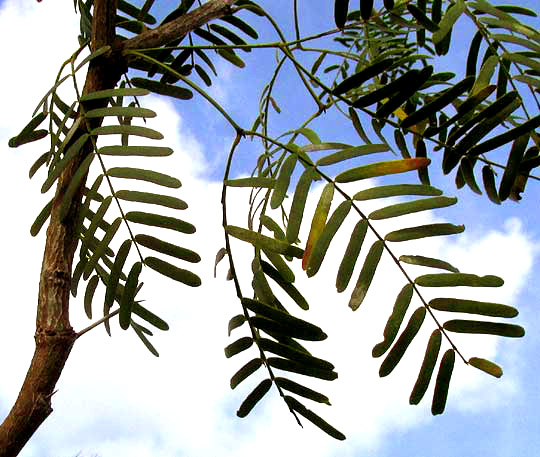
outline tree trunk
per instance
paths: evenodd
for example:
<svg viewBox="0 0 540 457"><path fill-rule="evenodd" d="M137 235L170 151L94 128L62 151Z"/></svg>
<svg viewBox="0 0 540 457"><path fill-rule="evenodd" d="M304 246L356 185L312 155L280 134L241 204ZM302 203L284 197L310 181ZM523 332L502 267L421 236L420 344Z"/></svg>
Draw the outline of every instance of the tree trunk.
<svg viewBox="0 0 540 457"><path fill-rule="evenodd" d="M74 197L67 217L62 221L59 212L65 192L79 166L86 156L92 152L92 144L88 141L81 152L63 172L59 178L51 212L42 265L39 288L35 339L36 345L33 357L21 390L13 407L0 427L0 457L13 457L17 455L52 411L51 399L55 392L55 388L77 336L70 323L69 316L69 298L73 259L78 243L77 225L86 177ZM230 7L237 0L212 0L192 12L161 26L125 41L116 41L115 25L117 0L94 0L91 43L92 52L108 44L112 51L90 61L83 94L114 88L128 68L126 63L134 58L128 55L124 56L123 51L163 46L178 37L186 34L214 19L230 13ZM82 122L78 132L73 136L71 143L75 142L80 136L101 123L101 119L92 119L92 123ZM106 106L107 100L97 100L84 105L85 110Z"/></svg>
<svg viewBox="0 0 540 457"><path fill-rule="evenodd" d="M12 409L0 427L0 457L13 457L17 455L42 423L52 413L51 400L57 382L76 339L76 334L72 328L69 319L69 301L71 274L74 254L78 243L78 235L75 231L79 214L84 182L74 198L67 219L60 221L59 210L67 187L81 162L93 150L89 141L79 157L73 160L59 178L48 227L39 285L35 340L36 346L30 366L18 397ZM98 48L106 44L113 45L115 38L115 24L116 0L95 0L93 21L92 48ZM84 90L85 93L114 87L122 74L117 71L110 71L118 66L111 65L115 56L112 52L110 56L96 59L90 64ZM72 141L76 141L78 137L84 133L85 125L74 137Z"/></svg>

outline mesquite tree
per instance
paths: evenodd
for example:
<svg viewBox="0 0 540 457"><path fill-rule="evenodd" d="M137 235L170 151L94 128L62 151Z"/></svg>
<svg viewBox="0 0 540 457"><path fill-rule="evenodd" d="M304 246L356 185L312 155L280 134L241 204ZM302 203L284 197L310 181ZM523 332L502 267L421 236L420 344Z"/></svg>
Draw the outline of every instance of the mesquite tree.
<svg viewBox="0 0 540 457"><path fill-rule="evenodd" d="M390 256L404 281L395 285L397 298L380 342L373 347L373 357L383 357L379 376L390 375L423 325L434 327L409 402L418 405L426 391L439 360L432 403L433 415L444 411L455 359L499 378L503 370L493 362L476 357L466 359L452 340L452 333L493 334L508 337L523 337L523 327L501 321L517 316L516 308L498 303L443 297L426 300L422 287L498 287L504 282L498 277L463 273L444 260L416 255L395 255L394 243L462 233L464 226L444 223L399 228L382 234L376 222L411 213L448 207L458 202L432 185L428 167L439 150L443 158L431 166L441 166L444 174L455 173L456 184L482 194L477 178L478 164L486 196L496 205L508 199L519 200L532 171L540 165L537 109L540 84L540 33L518 19L535 13L520 7L494 7L485 0L384 1L384 6L360 0L358 12L350 9L348 0L321 2L316 7L334 8L335 23L315 35L303 36L298 19L303 13L296 1L291 2L291 35L264 10L264 1L232 0L180 1L157 26L154 0L129 3L125 0L74 0L80 19L79 47L62 63L57 79L37 107L29 124L9 143L13 148L38 139L51 145L34 163L29 174L42 173L42 192L57 189L30 229L33 236L48 222L38 297L34 355L16 402L0 428L0 456L15 456L52 411L51 396L77 338L102 324L109 332L111 325L133 330L155 356L148 325L165 331L167 323L142 305L138 293L146 266L191 288L202 284L198 276L181 266L201 260L198 254L173 242L174 233L193 234L196 228L187 221L160 213L160 208L183 210L188 204L171 193L181 185L177 177L129 165L130 156L156 159L174 152L168 147L140 144L142 139L162 139L161 133L136 122L157 115L143 106L148 93L183 100L201 96L227 121L235 135L224 171L222 199L224 244L215 261L227 260L239 311L229 320L229 333L242 334L224 350L227 358L249 349L254 357L231 377L232 389L257 371L267 373L238 409L238 416L245 417L273 385L299 423L304 418L338 440L346 437L303 403L329 403L327 396L306 386L305 376L332 381L338 377L333 364L310 353L301 342L325 340L324 329L296 315L310 306L295 284L295 268L313 278L347 217L357 221L352 233L339 233L350 241L336 269L336 292L349 291L349 308L357 311L367 295L382 256ZM252 125L242 125L200 86L217 77L215 62L220 58L239 68L246 67L239 53L263 48L273 48L279 57L264 89ZM286 62L292 64L299 86L312 98L315 109L310 117L279 136L271 133L272 110L281 111L273 94ZM461 79L439 67L439 58L451 50L453 32L466 17L477 27ZM342 128L354 128L360 137L357 145L321 140L312 123L334 110L342 114ZM231 169L239 144L249 138L260 140L260 152L250 177L231 179ZM227 224L228 188L234 186L252 189L244 227ZM97 306L104 315L77 333L69 323L70 298L85 281L84 308L90 320ZM250 290L243 289L235 263L246 262L231 249L231 237L252 245ZM392 183L349 194L343 184L393 174ZM251 20L266 21L280 39L261 44ZM313 182L326 183L313 213L307 214L306 205ZM58 90L66 84L75 87L75 100L62 100ZM163 194L137 190L141 181L166 188ZM154 237L149 226L171 229L168 241ZM362 202L381 198L380 208L366 215ZM494 163L489 152L500 148L506 152L507 162ZM407 265L425 266L425 274L412 278ZM109 155L126 159L126 166L108 166ZM401 173L417 172L418 182L400 181ZM298 239L302 222L311 226L307 240ZM481 316L468 319L446 317L454 312ZM106 291L103 304L94 299L98 286ZM117 145L102 145L102 137L117 138ZM401 197L400 203L385 205L385 197ZM367 234L375 235L371 246L362 246ZM100 171L92 183L87 178L94 168ZM419 306L407 313L414 296ZM277 298L275 288L282 291L287 301ZM109 220L115 206L120 216ZM118 188L129 181L129 190Z"/></svg>

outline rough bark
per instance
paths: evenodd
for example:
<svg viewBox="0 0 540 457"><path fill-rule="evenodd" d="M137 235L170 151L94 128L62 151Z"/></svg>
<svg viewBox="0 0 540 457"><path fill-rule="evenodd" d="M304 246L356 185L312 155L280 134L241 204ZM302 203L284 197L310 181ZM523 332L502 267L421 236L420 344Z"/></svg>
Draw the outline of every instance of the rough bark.
<svg viewBox="0 0 540 457"><path fill-rule="evenodd" d="M64 171L58 181L47 234L39 285L35 339L36 347L29 369L15 404L0 427L0 457L13 457L17 455L52 411L51 399L55 392L55 388L77 336L70 323L69 316L69 297L73 258L78 244L77 223L81 206L83 183L73 200L67 218L61 221L59 211L65 191L79 165L92 150L90 142ZM127 68L127 61L121 52L125 49L137 49L162 46L218 17L229 14L231 5L237 0L211 0L196 10L164 25L123 42L116 41L115 22L117 0L94 0L91 49L95 50L107 45L111 45L112 51L92 61L89 67L83 93L114 88ZM72 138L73 143L87 130L96 126L83 123L80 131ZM84 109L97 108L102 101L97 101Z"/></svg>

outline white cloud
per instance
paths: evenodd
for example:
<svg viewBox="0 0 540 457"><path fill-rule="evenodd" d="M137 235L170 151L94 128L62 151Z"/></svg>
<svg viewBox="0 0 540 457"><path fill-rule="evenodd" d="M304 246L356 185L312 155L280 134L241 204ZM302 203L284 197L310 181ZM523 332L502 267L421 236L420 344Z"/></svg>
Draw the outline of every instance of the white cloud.
<svg viewBox="0 0 540 457"><path fill-rule="evenodd" d="M241 421L234 414L242 399L264 374L263 370L233 391L228 388L229 377L255 353L254 349L226 361L222 348L233 340L226 337L227 320L240 311L232 283L224 281L226 258L218 267L218 279L212 279L214 253L223 245L220 199L221 185L205 180L204 145L190 134L188 121L174 112L170 103L149 97L143 105L158 111L157 124L176 153L165 165L165 171L180 177L184 184L177 195L187 200L191 207L179 216L196 225L198 234L180 237L178 243L199 252L204 260L191 268L204 279L201 289L188 289L145 271L145 286L141 293L149 307L170 323L171 331L157 334L152 340L160 352L160 359L153 358L131 332L123 332L114 324L111 340L100 327L78 340L62 376L53 403L54 411L21 455L27 457L45 455L71 456L82 450L84 456L163 456L250 455L301 454L348 456L376 450L392 431L405 431L433 420L429 413L430 388L422 407L411 408L407 402L424 350L426 340L433 327L427 316L424 330L390 377L380 380L377 374L380 361L371 359L371 347L381 339L385 321L403 281L386 256L363 306L354 314L346 307L352 286L341 296L334 292L335 271L353 225L353 217L343 226L331 248L337 255L326 259L317 278L307 279L299 272L296 286L306 294L313 310L304 317L321 325L330 336L326 342L309 345L315 355L334 361L340 378L332 383L305 381L329 396L333 407L313 405L313 409L348 435L346 443L336 443L307 423L304 430L299 429L275 392L269 394L250 417ZM46 200L38 196L42 173L28 185L26 171L42 147L33 145L9 152L0 181L8 222L2 226L2 249L4 261L0 265L4 308L0 345L18 349L0 354L0 364L6 368L0 386L0 409L5 413L14 399L33 350L34 308L44 234L33 240L26 231ZM403 253L429 255L449 260L463 271L502 275L507 281L502 289L485 292L488 300L513 303L524 285L536 251L518 220L510 220L503 228L481 235L459 237L449 242L433 238L427 243L412 243ZM504 404L514 393L512 374L496 382L457 363L458 372L452 383L447 415L466 408L476 411ZM47 55L48 49L58 50L59 59L69 54L70 47L62 36L74 36L71 29L48 35L48 14L66 17L53 3L26 8L12 1L0 15L0 31L14 34L31 22L37 35L44 38L32 45L44 47L39 56ZM43 60L38 70L43 77L14 107L9 117L0 118L4 126L12 118L18 125L1 131L1 145L23 125L37 100L54 78L57 62L51 58ZM477 352L466 354L499 359L498 340L486 337L455 338L468 349L473 338ZM82 310L82 286L77 300L73 300L73 323L78 330L88 323ZM4 73L1 87L10 87L10 98L29 83ZM234 198L229 206L231 223L245 224L245 209ZM435 217L425 214L403 218L403 224L433 222ZM31 79L33 63L23 59L18 64ZM250 295L249 275L242 285L245 295ZM235 189L239 199L247 202L247 192ZM309 224L306 220L301 238L305 241ZM234 337L247 334L244 328L234 331ZM235 252L245 249L235 242ZM391 228L382 223L383 234ZM318 200L313 195L310 208Z"/></svg>

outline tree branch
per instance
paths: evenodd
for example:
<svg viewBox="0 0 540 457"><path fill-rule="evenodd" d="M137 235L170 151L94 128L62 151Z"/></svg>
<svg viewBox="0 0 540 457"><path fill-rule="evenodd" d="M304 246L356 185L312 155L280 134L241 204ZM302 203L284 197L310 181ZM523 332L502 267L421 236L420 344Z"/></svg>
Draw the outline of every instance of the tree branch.
<svg viewBox="0 0 540 457"><path fill-rule="evenodd" d="M123 49L130 50L161 47L180 37L181 37L214 19L222 17L228 14L231 6L238 0L211 0L195 10L187 14L183 15L172 21L164 24L154 29L148 30L128 40L123 43Z"/></svg>

